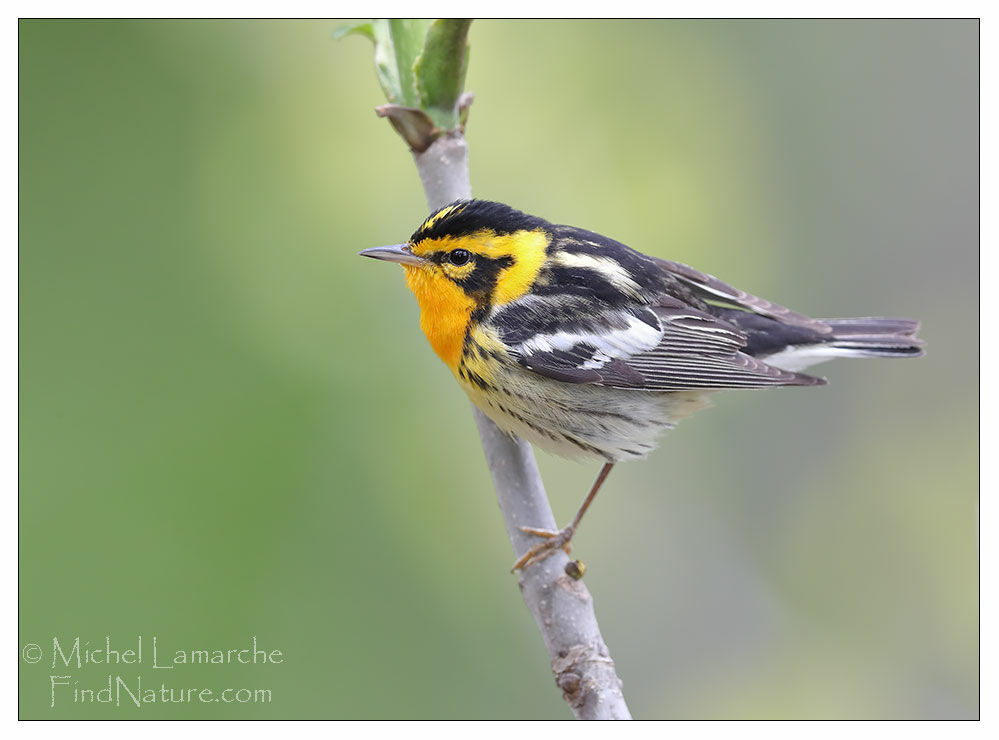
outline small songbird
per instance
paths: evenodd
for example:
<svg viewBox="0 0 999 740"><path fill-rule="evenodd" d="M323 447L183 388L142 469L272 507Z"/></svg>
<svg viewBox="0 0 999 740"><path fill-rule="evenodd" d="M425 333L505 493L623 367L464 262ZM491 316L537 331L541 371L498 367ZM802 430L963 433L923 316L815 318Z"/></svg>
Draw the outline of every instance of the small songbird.
<svg viewBox="0 0 999 740"><path fill-rule="evenodd" d="M917 321L887 318L814 319L749 294L686 265L642 254L615 240L575 227L555 224L492 201L468 200L451 203L429 216L406 243L362 250L362 256L401 263L419 305L421 326L435 352L450 369L471 401L501 428L559 456L602 459L606 463L571 524L559 532L522 528L544 539L513 566L519 570L568 545L582 517L615 462L645 457L656 446L659 434L708 403L709 394L722 389L823 385L826 379L799 372L812 364L839 357L914 357L923 354Z"/></svg>

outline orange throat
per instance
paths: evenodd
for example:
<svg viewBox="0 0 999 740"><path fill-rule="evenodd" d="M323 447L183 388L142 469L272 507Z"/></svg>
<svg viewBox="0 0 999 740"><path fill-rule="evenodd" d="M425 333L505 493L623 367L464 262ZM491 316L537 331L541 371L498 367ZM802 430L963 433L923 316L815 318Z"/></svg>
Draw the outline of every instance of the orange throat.
<svg viewBox="0 0 999 740"><path fill-rule="evenodd" d="M456 284L445 278L426 271L416 266L404 265L407 285L414 294L421 309L420 323L423 331L435 352L452 371L456 372L470 319L475 303Z"/></svg>

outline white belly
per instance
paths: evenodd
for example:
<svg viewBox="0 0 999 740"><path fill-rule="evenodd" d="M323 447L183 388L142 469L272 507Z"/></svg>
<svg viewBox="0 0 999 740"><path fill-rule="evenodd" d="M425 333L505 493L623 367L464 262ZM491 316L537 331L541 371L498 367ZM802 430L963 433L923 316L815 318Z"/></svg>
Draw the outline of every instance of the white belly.
<svg viewBox="0 0 999 740"><path fill-rule="evenodd" d="M516 435L554 454L571 458L602 459L615 462L643 457L653 450L661 433L692 413L709 405L708 392L692 391L666 393L613 388L596 385L563 383L519 369L499 371L505 376L495 384L507 390L484 390L459 378L459 382L472 401L503 430Z"/></svg>

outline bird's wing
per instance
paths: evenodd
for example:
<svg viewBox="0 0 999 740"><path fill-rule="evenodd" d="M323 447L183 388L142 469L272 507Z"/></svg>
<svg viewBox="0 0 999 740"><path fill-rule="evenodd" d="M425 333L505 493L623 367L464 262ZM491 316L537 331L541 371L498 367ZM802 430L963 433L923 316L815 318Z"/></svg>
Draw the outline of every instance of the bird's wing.
<svg viewBox="0 0 999 740"><path fill-rule="evenodd" d="M713 276L683 264L654 257L655 262L665 271L679 280L705 301L730 306L774 319L783 324L809 329L821 335L830 335L833 331L827 324L733 287Z"/></svg>
<svg viewBox="0 0 999 740"><path fill-rule="evenodd" d="M731 324L667 295L650 304L607 307L597 313L584 313L566 297L557 303L529 296L495 310L490 320L519 364L542 375L567 383L585 383L644 390L663 391L733 388L759 388L780 385L813 385L825 382L821 379L772 367L740 351L746 343L746 336Z"/></svg>

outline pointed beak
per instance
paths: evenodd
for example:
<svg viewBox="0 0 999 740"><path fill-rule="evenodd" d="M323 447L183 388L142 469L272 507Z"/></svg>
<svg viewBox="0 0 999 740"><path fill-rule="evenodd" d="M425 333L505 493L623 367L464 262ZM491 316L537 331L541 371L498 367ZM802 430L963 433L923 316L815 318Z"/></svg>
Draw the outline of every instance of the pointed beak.
<svg viewBox="0 0 999 740"><path fill-rule="evenodd" d="M413 254L408 244L394 245L370 248L360 251L359 255L381 260L396 262L401 264L414 265L419 265L423 264L425 260L423 258Z"/></svg>

